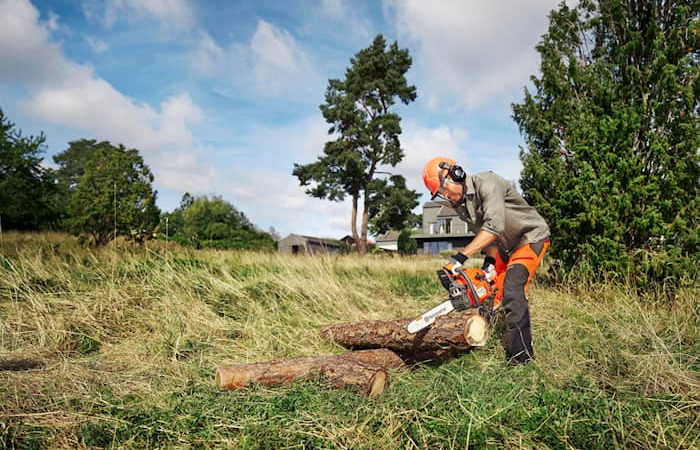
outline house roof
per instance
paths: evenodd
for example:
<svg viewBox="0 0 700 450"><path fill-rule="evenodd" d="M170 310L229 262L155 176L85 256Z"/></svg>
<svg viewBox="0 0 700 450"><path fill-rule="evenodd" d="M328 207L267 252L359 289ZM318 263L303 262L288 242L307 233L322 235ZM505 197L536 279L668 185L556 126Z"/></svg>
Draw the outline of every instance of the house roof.
<svg viewBox="0 0 700 450"><path fill-rule="evenodd" d="M437 217L451 217L458 216L457 212L448 204L449 205L443 205L437 215Z"/></svg>
<svg viewBox="0 0 700 450"><path fill-rule="evenodd" d="M333 239L328 239L302 235L291 234L280 241L289 242L294 242L300 244L306 243L309 244L314 244L326 246L337 247L340 245L338 241Z"/></svg>
<svg viewBox="0 0 700 450"><path fill-rule="evenodd" d="M424 208L427 207L433 207L448 206L450 205L448 201L444 200L440 200L436 201L429 201L424 203Z"/></svg>
<svg viewBox="0 0 700 450"><path fill-rule="evenodd" d="M400 234L400 231L394 230L390 230L385 233L377 236L376 241L377 243L389 241L397 241Z"/></svg>
<svg viewBox="0 0 700 450"><path fill-rule="evenodd" d="M423 207L424 209L429 208L439 208L437 215L437 217L454 217L459 216L455 210L448 201L442 200L440 201L431 201L424 203Z"/></svg>

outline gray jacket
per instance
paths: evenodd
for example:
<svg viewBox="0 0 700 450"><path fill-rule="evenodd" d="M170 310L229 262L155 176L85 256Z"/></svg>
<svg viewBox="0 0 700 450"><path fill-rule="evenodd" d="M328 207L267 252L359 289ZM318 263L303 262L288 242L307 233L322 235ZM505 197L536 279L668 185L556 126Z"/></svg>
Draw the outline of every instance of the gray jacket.
<svg viewBox="0 0 700 450"><path fill-rule="evenodd" d="M535 209L527 203L509 181L490 171L475 174L468 176L465 181L465 191L463 199L457 204L453 206L460 218L469 224L470 228L478 230L485 230L498 236L499 242L507 252L511 252L523 245L538 242L549 237L550 233L548 225Z"/></svg>

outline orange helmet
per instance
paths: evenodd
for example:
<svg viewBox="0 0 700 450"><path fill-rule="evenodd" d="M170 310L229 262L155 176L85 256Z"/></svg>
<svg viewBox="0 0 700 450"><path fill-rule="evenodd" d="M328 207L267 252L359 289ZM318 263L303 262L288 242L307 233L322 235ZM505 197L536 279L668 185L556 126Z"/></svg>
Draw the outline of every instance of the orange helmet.
<svg viewBox="0 0 700 450"><path fill-rule="evenodd" d="M453 181L458 182L464 181L466 175L461 167L453 159L442 157L438 157L432 159L425 164L423 171L423 180L426 187L430 192L432 201L437 197L439 190L443 187L449 176Z"/></svg>

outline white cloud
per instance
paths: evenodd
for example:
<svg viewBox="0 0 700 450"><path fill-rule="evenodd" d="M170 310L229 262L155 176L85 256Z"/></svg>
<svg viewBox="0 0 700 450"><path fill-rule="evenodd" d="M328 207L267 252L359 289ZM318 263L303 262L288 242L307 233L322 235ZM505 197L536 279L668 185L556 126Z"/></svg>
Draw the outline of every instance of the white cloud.
<svg viewBox="0 0 700 450"><path fill-rule="evenodd" d="M46 23L47 29L53 32L59 30L59 16L53 12L49 12L49 17Z"/></svg>
<svg viewBox="0 0 700 450"><path fill-rule="evenodd" d="M396 167L396 172L401 174L407 179L407 187L422 193L426 192L422 179L422 171L426 162L435 157L442 156L453 159L468 173L473 173L492 170L509 180L518 181L522 165L519 159L519 149L516 144L510 144L497 136L487 141L474 139L467 129L442 125L432 128L426 127L414 122L407 122L404 127L405 131L401 138L402 144L405 151L405 159Z"/></svg>
<svg viewBox="0 0 700 450"><path fill-rule="evenodd" d="M191 69L196 73L214 79L220 85L215 89L222 95L240 98L254 94L258 96L271 97L284 96L288 98L301 97L310 94L309 87L316 84L320 78L315 72L309 57L291 33L264 20L259 20L253 33L247 42L238 42L220 43L214 40L210 34L200 30L198 42L188 56Z"/></svg>
<svg viewBox="0 0 700 450"><path fill-rule="evenodd" d="M298 77L311 67L306 56L300 49L292 36L286 30L278 28L261 19L250 43L250 53L256 85L265 86L277 91L283 83L284 78L293 77Z"/></svg>
<svg viewBox="0 0 700 450"><path fill-rule="evenodd" d="M529 76L537 72L537 55L534 47L546 29L548 12L555 7L559 0L514 1L508 0L493 0L486 2L455 0L444 0L438 3L418 0L385 0L385 6L391 13L400 38L415 43L418 52L414 56L415 66L423 72L422 91L428 95L428 103L433 107L458 102L469 108L483 106L495 98L510 97L512 93L528 83Z"/></svg>
<svg viewBox="0 0 700 450"><path fill-rule="evenodd" d="M115 144L121 143L130 148L137 148L149 163L161 186L186 190L196 186L206 186L210 183L212 169L198 162L194 152L195 143L189 125L201 119L202 113L186 93L163 100L158 110L146 104L136 102L120 93L104 80L93 76L86 68L76 68L69 83L41 88L22 107L24 112L42 120L67 126L97 140L107 140Z"/></svg>
<svg viewBox="0 0 700 450"><path fill-rule="evenodd" d="M297 179L291 175L291 166L286 173L284 169L273 170L260 160L257 165L253 158L244 158L229 166L208 174L188 172L183 174L183 186L179 189L180 195L186 191L193 195L220 195L241 211L257 226L265 230L273 226L282 236L292 233L333 238L338 238L350 233L351 204L348 198L343 202L333 202L308 196L305 192L307 187L300 186ZM185 189L185 184L191 187Z"/></svg>
<svg viewBox="0 0 700 450"><path fill-rule="evenodd" d="M89 19L100 20L109 29L120 21L132 22L136 20L156 20L164 30L176 31L190 29L194 24L194 17L193 12L186 0L106 0L104 4L92 2L86 2L85 12Z"/></svg>
<svg viewBox="0 0 700 450"><path fill-rule="evenodd" d="M236 182L230 184L230 190L223 196L233 199L232 204L245 212L246 216L255 224L265 228L272 226L284 235L291 233L303 234L322 237L339 238L350 233L351 204L349 198L342 202L335 202L314 198L305 194L306 187L299 186L298 180L290 176L273 176L261 167L247 170L237 170Z"/></svg>
<svg viewBox="0 0 700 450"><path fill-rule="evenodd" d="M49 42L49 28L56 28L55 17L53 23L40 23L39 18L39 13L28 0L0 0L0 67L0 81L12 83L21 83L29 86L42 84L50 81L57 77L62 79L70 75L71 65L64 60L59 45Z"/></svg>
<svg viewBox="0 0 700 450"><path fill-rule="evenodd" d="M163 116L162 121L164 125L168 124L174 126L181 127L185 125L189 122L197 122L203 118L203 114L200 108L191 100L190 96L186 94L169 97L162 105Z"/></svg>
<svg viewBox="0 0 700 450"><path fill-rule="evenodd" d="M248 73L252 77L249 81L254 86L257 93L267 95L276 95L302 87L313 73L313 69L308 57L289 32L260 19L250 41L246 46L238 45L232 46L235 70L234 75L240 76L241 73Z"/></svg>
<svg viewBox="0 0 700 450"><path fill-rule="evenodd" d="M170 187L187 187L191 184L207 184L213 170L199 163L193 153L195 144L190 125L200 120L204 114L187 93L176 94L165 99L157 109L145 103L137 101L119 92L110 83L96 75L91 67L74 63L63 56L61 48L50 40L49 25L39 22L39 12L27 0L1 0L0 7L3 11L0 22L0 80L27 89L29 97L19 104L20 110L36 119L65 126L88 137L140 149L162 186Z"/></svg>
<svg viewBox="0 0 700 450"><path fill-rule="evenodd" d="M103 40L90 35L86 35L85 40L90 48L96 53L103 53L109 49L109 45Z"/></svg>
<svg viewBox="0 0 700 450"><path fill-rule="evenodd" d="M468 151L468 163L465 169L469 172L478 172L491 170L509 180L518 181L522 165L519 158L519 148L515 145L509 145L502 142L479 142L470 147Z"/></svg>
<svg viewBox="0 0 700 450"><path fill-rule="evenodd" d="M350 3L345 0L321 0L318 10L320 18L314 21L324 24L324 31L332 30L332 33L338 37L342 34L355 38L360 41L366 41L373 37L371 24L358 7L358 2ZM327 26L329 20L332 22L332 26Z"/></svg>
<svg viewBox="0 0 700 450"><path fill-rule="evenodd" d="M343 0L321 0L320 9L324 15L331 19L336 20L340 20L347 16L350 13L346 4Z"/></svg>
<svg viewBox="0 0 700 450"><path fill-rule="evenodd" d="M271 165L282 162L288 165L288 170L291 175L293 162L305 164L316 160L318 156L322 155L325 142L330 139L327 133L328 126L323 120L320 114L300 118L291 123L283 125L272 125L260 124L251 129L249 134L251 138L248 144L251 148L267 148L268 152L265 156L255 154L253 158L259 162L263 156L270 159L264 163Z"/></svg>
<svg viewBox="0 0 700 450"><path fill-rule="evenodd" d="M195 47L188 55L189 64L193 71L198 74L208 76L215 76L220 69L220 65L226 66L226 56L224 51L206 31L200 31Z"/></svg>

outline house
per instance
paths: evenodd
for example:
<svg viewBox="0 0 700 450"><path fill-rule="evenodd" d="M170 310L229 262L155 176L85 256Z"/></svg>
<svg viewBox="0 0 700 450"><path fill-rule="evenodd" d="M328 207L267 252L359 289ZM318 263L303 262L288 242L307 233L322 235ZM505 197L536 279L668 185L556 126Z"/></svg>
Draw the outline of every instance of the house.
<svg viewBox="0 0 700 450"><path fill-rule="evenodd" d="M420 232L411 236L417 243L417 250L418 254L423 254L430 255L453 249L460 249L469 243L473 238L475 234L473 231L468 229L467 223L461 220L456 212L447 201L430 201L423 204L422 225Z"/></svg>
<svg viewBox="0 0 700 450"><path fill-rule="evenodd" d="M341 251L341 243L335 240L292 234L291 234L277 242L278 251L282 253L299 254L337 253Z"/></svg>
<svg viewBox="0 0 700 450"><path fill-rule="evenodd" d="M387 251L398 251L398 239L401 231L394 230L390 230L385 233L377 236L376 239L376 248L380 248Z"/></svg>

